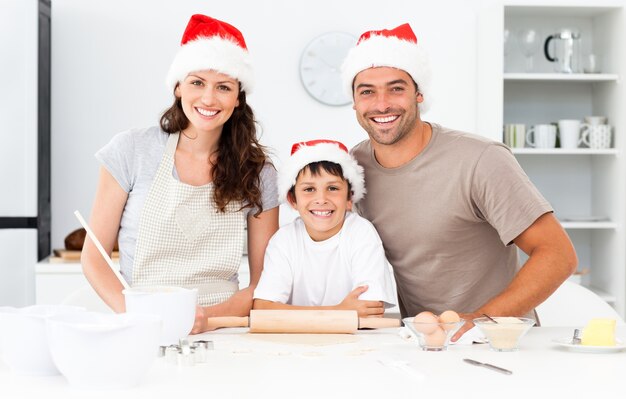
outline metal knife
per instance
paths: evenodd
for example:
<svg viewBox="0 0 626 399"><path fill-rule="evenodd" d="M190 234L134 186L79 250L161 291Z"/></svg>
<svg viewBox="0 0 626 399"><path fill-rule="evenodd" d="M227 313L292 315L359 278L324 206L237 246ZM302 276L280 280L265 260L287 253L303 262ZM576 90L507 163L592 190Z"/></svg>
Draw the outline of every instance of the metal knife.
<svg viewBox="0 0 626 399"><path fill-rule="evenodd" d="M475 360L465 358L464 361L468 363L473 365L487 368L494 371L502 373L507 375L511 375L512 371L487 363L483 363Z"/></svg>

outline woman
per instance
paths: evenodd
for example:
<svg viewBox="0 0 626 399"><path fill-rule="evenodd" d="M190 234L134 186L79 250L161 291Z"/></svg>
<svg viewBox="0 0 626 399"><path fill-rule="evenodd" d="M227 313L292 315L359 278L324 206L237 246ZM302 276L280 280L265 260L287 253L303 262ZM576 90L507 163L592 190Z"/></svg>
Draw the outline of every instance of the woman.
<svg viewBox="0 0 626 399"><path fill-rule="evenodd" d="M264 252L269 239L278 227L278 206L275 171L257 140L253 114L245 99L253 81L244 38L236 28L224 22L202 15L193 15L181 40L181 47L168 72L167 82L175 94L174 104L161 116L160 126L127 131L119 134L95 155L102 165L90 225L108 253L119 239L121 273L131 286L169 285L198 288L198 305L193 334L207 330L206 318L212 316L247 315L252 305L252 293L261 275ZM82 256L84 274L103 300L116 312L125 312L122 286L90 240L86 240ZM250 286L238 291L237 272L240 264L246 224L248 236L248 254L250 269Z"/></svg>

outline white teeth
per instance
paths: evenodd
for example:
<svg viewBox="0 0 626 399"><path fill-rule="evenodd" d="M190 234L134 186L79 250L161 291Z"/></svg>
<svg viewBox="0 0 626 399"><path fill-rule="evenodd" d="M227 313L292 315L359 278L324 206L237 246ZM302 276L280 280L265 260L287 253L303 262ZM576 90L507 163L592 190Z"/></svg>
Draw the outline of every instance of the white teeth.
<svg viewBox="0 0 626 399"><path fill-rule="evenodd" d="M321 216L330 216L332 213L332 211L311 211L314 215Z"/></svg>
<svg viewBox="0 0 626 399"><path fill-rule="evenodd" d="M204 116L213 116L217 114L219 112L217 111L209 111L198 108L196 108L198 112Z"/></svg>
<svg viewBox="0 0 626 399"><path fill-rule="evenodd" d="M397 119L399 117L397 116L390 116L386 117L383 117L373 118L374 121L378 123L386 123L391 122Z"/></svg>

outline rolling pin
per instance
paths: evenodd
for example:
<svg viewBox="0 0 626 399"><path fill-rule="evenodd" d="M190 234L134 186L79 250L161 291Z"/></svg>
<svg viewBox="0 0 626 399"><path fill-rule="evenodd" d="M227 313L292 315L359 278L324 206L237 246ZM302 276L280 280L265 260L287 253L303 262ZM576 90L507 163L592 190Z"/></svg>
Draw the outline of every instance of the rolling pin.
<svg viewBox="0 0 626 399"><path fill-rule="evenodd" d="M214 329L228 327L250 327L250 333L343 333L353 334L360 328L385 328L400 327L400 320L387 318L359 318L357 311L353 310L251 310L250 317L209 317L207 321L209 326Z"/></svg>

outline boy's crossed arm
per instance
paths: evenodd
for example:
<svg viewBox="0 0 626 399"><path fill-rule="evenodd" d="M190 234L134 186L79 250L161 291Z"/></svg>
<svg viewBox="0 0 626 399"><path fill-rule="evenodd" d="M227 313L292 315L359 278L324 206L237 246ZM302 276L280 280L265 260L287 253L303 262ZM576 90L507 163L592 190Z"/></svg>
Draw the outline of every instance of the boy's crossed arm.
<svg viewBox="0 0 626 399"><path fill-rule="evenodd" d="M253 309L285 309L304 310L308 309L313 310L356 310L359 317L383 317L384 313L384 303L381 301L359 300L359 296L369 289L367 286L359 286L350 292L341 303L331 306L300 306L292 305L261 299L254 299Z"/></svg>

